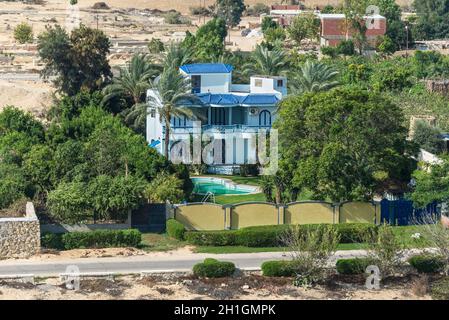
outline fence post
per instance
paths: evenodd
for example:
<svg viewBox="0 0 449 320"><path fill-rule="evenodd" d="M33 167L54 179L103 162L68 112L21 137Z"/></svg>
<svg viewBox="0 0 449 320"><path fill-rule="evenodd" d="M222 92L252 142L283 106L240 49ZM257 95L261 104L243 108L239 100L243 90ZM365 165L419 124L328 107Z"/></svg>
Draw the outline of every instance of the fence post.
<svg viewBox="0 0 449 320"><path fill-rule="evenodd" d="M340 222L340 203L333 203L333 212L334 220L334 224L339 224Z"/></svg>
<svg viewBox="0 0 449 320"><path fill-rule="evenodd" d="M282 225L285 224L285 211L286 205L279 204L281 205L277 205L278 209L278 225Z"/></svg>
<svg viewBox="0 0 449 320"><path fill-rule="evenodd" d="M224 216L224 229L226 230L230 230L231 228L231 221L232 209L232 205L225 205L223 206Z"/></svg>

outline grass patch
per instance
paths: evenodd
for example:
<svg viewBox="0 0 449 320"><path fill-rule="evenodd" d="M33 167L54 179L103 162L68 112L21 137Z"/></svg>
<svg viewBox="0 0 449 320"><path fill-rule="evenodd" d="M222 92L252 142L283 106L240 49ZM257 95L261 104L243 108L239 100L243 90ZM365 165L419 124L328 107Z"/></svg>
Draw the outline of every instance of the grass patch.
<svg viewBox="0 0 449 320"><path fill-rule="evenodd" d="M284 252L289 249L285 247L257 247L235 246L199 246L194 249L195 253L222 254L245 253L272 252ZM349 244L339 244L337 248L339 250L354 250L363 249L367 248L367 245L362 243L351 243Z"/></svg>
<svg viewBox="0 0 449 320"><path fill-rule="evenodd" d="M216 203L219 204L236 204L236 203L260 201L264 202L266 201L265 196L263 193L255 193L257 194L237 195L226 195L216 196Z"/></svg>
<svg viewBox="0 0 449 320"><path fill-rule="evenodd" d="M166 234L148 233L142 233L142 240L141 249L148 252L159 251L168 251L177 249L183 247L187 245L187 243L170 237Z"/></svg>
<svg viewBox="0 0 449 320"><path fill-rule="evenodd" d="M397 226L393 228L393 232L398 240L404 248L421 248L428 247L429 243L424 238L424 226ZM421 239L416 239L411 236L417 233L421 233Z"/></svg>

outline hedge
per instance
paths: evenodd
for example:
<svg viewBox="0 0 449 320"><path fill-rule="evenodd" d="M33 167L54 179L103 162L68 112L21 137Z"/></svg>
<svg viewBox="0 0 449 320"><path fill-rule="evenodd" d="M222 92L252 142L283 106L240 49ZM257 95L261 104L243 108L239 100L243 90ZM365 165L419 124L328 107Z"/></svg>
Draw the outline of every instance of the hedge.
<svg viewBox="0 0 449 320"><path fill-rule="evenodd" d="M62 234L49 233L45 233L41 235L41 246L45 248L62 250L64 249L64 245L62 239Z"/></svg>
<svg viewBox="0 0 449 320"><path fill-rule="evenodd" d="M262 264L261 269L264 276L273 277L292 277L296 275L294 264L290 261L267 261Z"/></svg>
<svg viewBox="0 0 449 320"><path fill-rule="evenodd" d="M166 227L167 233L169 236L179 240L184 240L184 238L185 228L183 224L174 219L168 219L166 223Z"/></svg>
<svg viewBox="0 0 449 320"><path fill-rule="evenodd" d="M42 235L41 239L43 247L68 250L82 248L94 248L117 247L136 247L141 243L142 237L141 233L137 230L133 229L127 230L99 230L88 232L76 232L61 234L46 234Z"/></svg>
<svg viewBox="0 0 449 320"><path fill-rule="evenodd" d="M372 264L372 260L367 258L355 258L351 259L341 259L337 260L336 265L337 272L340 274L354 275L355 274L361 274L365 273L367 267Z"/></svg>
<svg viewBox="0 0 449 320"><path fill-rule="evenodd" d="M204 262L194 265L193 270L194 275L199 277L218 278L227 277L233 275L236 269L234 263L230 262L219 261L215 259L209 258L205 258Z"/></svg>
<svg viewBox="0 0 449 320"><path fill-rule="evenodd" d="M413 267L420 273L436 273L440 272L444 270L445 264L444 258L434 255L426 254L417 255L413 256L408 259L409 264Z"/></svg>
<svg viewBox="0 0 449 320"><path fill-rule="evenodd" d="M267 226L249 227L236 230L220 231L186 231L183 236L189 243L202 246L236 246L259 247L278 247L283 245L280 237L292 226L288 225L276 225L272 226ZM367 234L377 232L377 226L370 224L336 224L331 226L335 228L340 236L340 243L353 243L364 242ZM302 225L300 227L304 232L318 228L320 224Z"/></svg>

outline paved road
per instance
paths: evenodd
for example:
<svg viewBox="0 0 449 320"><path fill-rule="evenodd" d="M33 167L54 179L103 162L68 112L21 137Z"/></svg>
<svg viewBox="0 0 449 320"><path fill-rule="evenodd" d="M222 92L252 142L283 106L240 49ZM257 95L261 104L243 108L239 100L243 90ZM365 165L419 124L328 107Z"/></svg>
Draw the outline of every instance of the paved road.
<svg viewBox="0 0 449 320"><path fill-rule="evenodd" d="M189 254L181 256L165 254L157 255L105 258L84 258L60 260L55 259L38 261L22 260L12 260L0 261L0 276L22 275L47 276L55 276L66 272L66 268L73 265L77 266L81 273L138 273L148 271L156 272L169 270L178 271L182 271L191 270L194 264L200 262L207 257L212 257L221 260L231 261L235 263L238 268L248 269L253 268L259 268L264 261L272 260L287 259L289 254L279 252L277 253L228 254L215 255L207 254ZM335 263L335 259L344 258L364 255L363 251L354 250L337 252L335 256L331 259L330 263Z"/></svg>

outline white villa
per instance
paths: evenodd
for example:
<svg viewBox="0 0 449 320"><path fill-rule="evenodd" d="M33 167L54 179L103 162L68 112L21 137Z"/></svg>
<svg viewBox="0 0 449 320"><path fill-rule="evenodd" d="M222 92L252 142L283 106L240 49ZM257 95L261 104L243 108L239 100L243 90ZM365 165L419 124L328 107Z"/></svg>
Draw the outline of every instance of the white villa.
<svg viewBox="0 0 449 320"><path fill-rule="evenodd" d="M180 66L180 71L183 75L190 78L192 91L201 101L200 106L190 106L196 109L196 119L188 118L184 116L171 119L170 150L181 140L188 141L194 132L194 121L201 121L201 132L203 136L207 135L213 139L215 147L219 146L220 152L218 158L216 151L210 149L210 157L214 158L213 163L210 167L212 172L229 173L236 167L242 164L255 163L257 158L257 149L253 138L260 129L270 129L275 119L275 113L278 103L287 93L287 78L278 76L251 76L249 85L232 84L232 76L233 66L219 63L204 63ZM150 145L163 154L165 125L161 121L156 108L152 108L150 103L147 119L146 138ZM147 93L147 96L155 96L151 88Z"/></svg>

